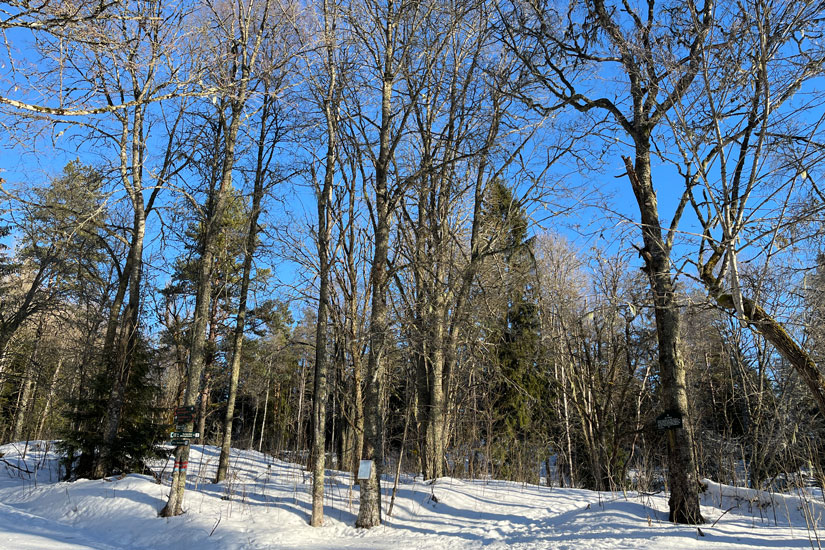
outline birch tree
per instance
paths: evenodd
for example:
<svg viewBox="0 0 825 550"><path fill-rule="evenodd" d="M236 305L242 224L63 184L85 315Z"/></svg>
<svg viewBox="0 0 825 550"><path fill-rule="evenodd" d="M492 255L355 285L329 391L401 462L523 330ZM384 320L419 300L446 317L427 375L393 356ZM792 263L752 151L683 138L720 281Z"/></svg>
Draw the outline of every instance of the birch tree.
<svg viewBox="0 0 825 550"><path fill-rule="evenodd" d="M44 93L58 99L58 107L48 107L12 102L7 104L66 131L75 138L92 140L112 155L111 169L132 212L129 227L120 236L127 251L124 259L112 252L111 261L117 264L118 283L111 305L101 356L111 382L107 408L100 428L104 442L101 449L88 448L84 461L91 460L83 475L101 476L111 472L111 452L117 439L126 386L139 337L144 244L148 217L160 192L180 165L174 154L176 128L183 111L181 104L168 105L167 118L157 119L149 106L175 95L189 78L196 80L196 70L186 63L189 44L187 31L169 22L184 20L188 14L177 6L167 9L161 1L109 3L105 17L95 18L86 9L90 4L78 5L77 16L53 33L44 33L37 46L44 59L37 89L28 89L29 94ZM149 154L150 135L157 137L158 150ZM106 109L86 109L91 102L107 104Z"/></svg>

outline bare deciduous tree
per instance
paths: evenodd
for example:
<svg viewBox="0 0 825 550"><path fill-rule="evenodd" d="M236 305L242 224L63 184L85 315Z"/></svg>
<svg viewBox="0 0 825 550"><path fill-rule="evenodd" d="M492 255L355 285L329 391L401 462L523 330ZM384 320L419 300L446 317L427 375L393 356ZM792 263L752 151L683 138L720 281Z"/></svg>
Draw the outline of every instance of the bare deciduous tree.
<svg viewBox="0 0 825 550"><path fill-rule="evenodd" d="M502 15L505 21L504 40L518 54L528 71L525 83L551 96L553 102L543 105L524 93L527 104L544 113L568 107L590 116L600 112L616 126L611 131L627 136L631 140L632 156L623 156L627 176L639 209L639 219L644 246L639 248L654 296L663 394L663 408L684 416L687 412L685 369L679 346L679 314L671 262L673 239L688 198L687 190L672 217L669 230L662 227L651 164L657 132L666 116L688 91L698 74L709 31L714 23L714 2L707 0L702 7L692 2L678 6L652 1L642 8L625 3L619 6L607 6L603 0L593 0L564 9L543 1L514 4L511 12ZM686 424L669 432L670 520L679 523L703 523L698 500L699 489L690 427ZM613 98L603 94L588 76L601 69L613 72L623 79L622 90ZM671 23L666 27L659 26L658 21L665 16Z"/></svg>
<svg viewBox="0 0 825 550"><path fill-rule="evenodd" d="M201 377L206 357L206 329L209 316L212 279L212 262L226 204L231 190L239 128L246 118L245 112L251 95L255 89L254 72L271 24L270 13L279 8L288 9L272 0L259 4L255 2L242 2L233 5L223 3L207 4L213 28L203 39L206 47L203 54L216 60L210 77L222 92L221 96L215 98L216 115L220 124L220 134L222 138L222 154L218 185L211 197L203 223L204 229L199 245L200 255L198 266L196 303L191 331L192 336L187 374L187 382L184 406L194 406L200 393ZM181 515L189 453L189 445L178 445L175 451L176 466L168 501L160 515L166 517ZM189 431L195 426L189 421L184 427Z"/></svg>
<svg viewBox="0 0 825 550"><path fill-rule="evenodd" d="M697 90L676 104L671 120L681 155L681 172L691 193L690 200L703 234L695 257L700 279L714 301L763 335L802 377L821 411L825 415L825 380L813 359L767 304L776 298L764 293L758 282L748 290L742 282L741 257L753 265L760 260L766 273L771 262L783 253L782 239L802 241L805 237L791 226L801 227L800 220L794 219L792 203L805 193L822 196L813 175L822 156L820 97L810 97L798 102L797 92L821 74L825 53L814 38L823 32L819 9L806 2L769 3L747 2L730 9L731 29L715 31L714 40L726 46L703 49Z"/></svg>

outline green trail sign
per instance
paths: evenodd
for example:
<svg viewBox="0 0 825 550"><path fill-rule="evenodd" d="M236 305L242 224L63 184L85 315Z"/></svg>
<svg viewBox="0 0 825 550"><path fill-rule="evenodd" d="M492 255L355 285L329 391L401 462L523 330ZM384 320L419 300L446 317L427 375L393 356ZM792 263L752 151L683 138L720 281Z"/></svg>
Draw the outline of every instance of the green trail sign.
<svg viewBox="0 0 825 550"><path fill-rule="evenodd" d="M194 432L180 431L178 432L171 432L171 438L183 438L188 439L197 438L201 437L199 432Z"/></svg>
<svg viewBox="0 0 825 550"><path fill-rule="evenodd" d="M191 442L190 441L189 439L173 439L175 438L171 439L170 443L175 446L187 445Z"/></svg>
<svg viewBox="0 0 825 550"><path fill-rule="evenodd" d="M181 407L177 407L174 411L174 417L176 423L184 423L192 421L194 419L195 411L195 406L185 406Z"/></svg>

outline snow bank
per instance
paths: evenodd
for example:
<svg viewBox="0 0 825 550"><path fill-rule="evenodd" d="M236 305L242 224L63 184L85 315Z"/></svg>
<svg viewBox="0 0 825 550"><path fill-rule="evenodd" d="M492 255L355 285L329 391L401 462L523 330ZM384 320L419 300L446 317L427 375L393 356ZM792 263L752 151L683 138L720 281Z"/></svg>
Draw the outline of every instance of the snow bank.
<svg viewBox="0 0 825 550"><path fill-rule="evenodd" d="M704 478L701 483L706 489L703 495L703 502L728 511L733 508L746 508L750 513L759 515L763 520L772 521L777 525L781 522L789 526L796 524L812 528L825 524L825 503L821 498L821 491L803 487L798 489L793 494L785 494L740 487L734 487L717 483Z"/></svg>
<svg viewBox="0 0 825 550"><path fill-rule="evenodd" d="M702 512L709 521L700 534L695 527L667 523L667 495L618 494L542 487L501 481L442 478L433 483L412 477L402 478L392 517L385 517L384 526L367 531L353 528L358 506L358 489L347 472L328 471L324 528L309 528L311 478L301 467L257 452L232 450L230 479L220 484L211 483L217 464L217 447L193 447L183 516L165 519L157 517L168 495L170 464L161 462L153 465L164 481L159 485L153 476L132 475L101 480L58 481L58 458L50 442L34 442L27 448L19 444L0 447L0 546L1 550L255 550L304 549L415 550L488 548L526 550L551 549L695 549L816 548L823 504L800 494L776 495L725 486L706 481ZM388 478L383 481L385 512L392 484Z"/></svg>

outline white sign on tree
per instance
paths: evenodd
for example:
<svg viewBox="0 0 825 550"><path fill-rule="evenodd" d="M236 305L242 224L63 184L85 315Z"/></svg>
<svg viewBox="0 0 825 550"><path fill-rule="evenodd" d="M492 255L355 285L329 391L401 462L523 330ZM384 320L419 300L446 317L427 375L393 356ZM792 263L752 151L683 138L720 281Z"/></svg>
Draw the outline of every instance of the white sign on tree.
<svg viewBox="0 0 825 550"><path fill-rule="evenodd" d="M366 480L370 478L371 473L373 465L373 460L360 460L359 469L358 468L357 479L360 480Z"/></svg>

